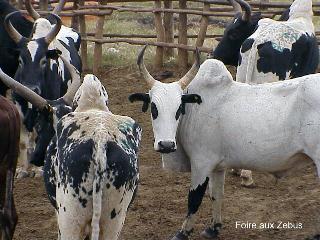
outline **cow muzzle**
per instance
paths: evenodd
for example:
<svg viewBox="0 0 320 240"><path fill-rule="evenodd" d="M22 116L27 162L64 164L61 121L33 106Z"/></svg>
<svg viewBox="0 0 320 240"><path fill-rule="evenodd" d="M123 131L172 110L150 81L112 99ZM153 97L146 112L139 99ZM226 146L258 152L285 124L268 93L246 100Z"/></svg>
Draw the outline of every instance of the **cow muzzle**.
<svg viewBox="0 0 320 240"><path fill-rule="evenodd" d="M161 153L170 153L176 151L176 146L175 142L171 141L159 141L158 143L158 147L157 151Z"/></svg>

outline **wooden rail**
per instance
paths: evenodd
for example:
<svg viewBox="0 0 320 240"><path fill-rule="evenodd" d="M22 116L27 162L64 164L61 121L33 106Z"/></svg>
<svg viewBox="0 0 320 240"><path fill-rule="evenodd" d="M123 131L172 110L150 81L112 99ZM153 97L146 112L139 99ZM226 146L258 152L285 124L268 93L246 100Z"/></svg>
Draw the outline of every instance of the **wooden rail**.
<svg viewBox="0 0 320 240"><path fill-rule="evenodd" d="M80 30L82 38L81 49L81 53L84 69L89 69L87 47L87 42L94 42L94 61L92 65L95 74L101 65L102 53L102 45L110 43L124 43L136 45L143 45L148 44L157 47L156 51L156 55L154 59L156 68L161 68L164 58L174 56L173 48L178 49L178 65L184 70L188 65L188 51L194 51L197 45L202 52L210 52L213 48L203 47L205 39L209 38L213 38L219 41L223 35L215 34L207 34L207 29L209 22L209 18L229 18L234 16L234 11L227 0L67 0L67 2L72 3L65 6L60 16L67 17L72 17L72 26ZM114 11L121 12L150 13L154 14L155 34L117 34L104 31L105 16L110 16ZM272 0L254 0L249 2L254 12L261 12L263 17L273 18L281 13L291 5L291 3L283 2L272 2ZM198 34L187 34L187 16L192 15L201 16ZM38 1L33 1L35 8L42 9L37 12L43 15L48 13L52 8L51 4L56 4L59 0L40 0ZM85 16L97 16L95 32L87 32ZM120 5L123 3L135 2L134 3L150 2L154 1L154 7L132 6ZM174 34L173 27L173 14L178 14L179 25L178 28L178 33ZM320 2L313 2L314 16L320 16ZM203 6L190 7L189 2L196 2L202 4ZM188 45L188 39L195 38L195 46ZM173 1L179 2L179 8L173 8ZM20 7L23 7L22 0L17 0ZM320 31L316 31L316 36L320 40ZM178 39L176 44L173 39ZM27 13L24 9L23 13Z"/></svg>

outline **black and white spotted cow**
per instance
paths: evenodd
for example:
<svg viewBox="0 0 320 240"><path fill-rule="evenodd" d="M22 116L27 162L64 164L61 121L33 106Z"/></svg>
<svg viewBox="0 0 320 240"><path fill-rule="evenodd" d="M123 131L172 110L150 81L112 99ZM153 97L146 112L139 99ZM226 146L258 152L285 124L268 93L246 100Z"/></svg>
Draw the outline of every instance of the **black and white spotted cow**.
<svg viewBox="0 0 320 240"><path fill-rule="evenodd" d="M266 18L259 21L257 29L250 37L246 39L242 45L240 52L239 67L238 65L236 80L240 82L253 83L255 84L260 83L271 82L299 77L310 74L315 73L319 62L318 46L315 34L315 29L312 21L313 13L311 0L295 0L290 7L289 18L287 21L277 21Z"/></svg>
<svg viewBox="0 0 320 240"><path fill-rule="evenodd" d="M134 197L139 178L138 163L138 150L141 137L141 130L138 124L129 117L112 114L107 107L108 96L106 91L95 75L86 75L82 84L75 95L74 112L71 112L70 99L73 94L68 92L63 98L52 101L47 101L28 89L14 90L42 111L41 112L54 129L56 133L48 148L44 168L44 177L46 189L50 200L57 213L59 232L59 239L83 239L91 234L91 239L117 239L123 226L127 210ZM16 86L23 86L0 72L1 78L11 82ZM73 87L73 91L77 88Z"/></svg>
<svg viewBox="0 0 320 240"><path fill-rule="evenodd" d="M65 94L71 82L71 77L64 64L60 58L57 58L57 52L81 72L82 63L78 51L80 43L80 35L71 29L63 26L60 18L56 14L51 14L46 18L38 18L35 20L32 35L29 39L21 36L11 24L10 20L15 13L10 13L5 20L5 25L8 32L11 37L17 44L20 52L19 61L19 65L15 77L16 80L42 96L46 99L51 100L57 99ZM22 133L22 142L32 150L31 141L28 135L27 131L32 132L37 123L37 114L30 104L29 104L16 94L13 95L17 102L24 120L24 127ZM36 146L35 150L31 156L31 162L36 165L43 165L43 161L39 160L44 158L45 148L40 148ZM27 151L23 151L20 157L24 163L23 169L26 171L29 163L27 155ZM43 145L47 146L50 143L38 138L35 145ZM56 22L52 24L53 23L53 18Z"/></svg>

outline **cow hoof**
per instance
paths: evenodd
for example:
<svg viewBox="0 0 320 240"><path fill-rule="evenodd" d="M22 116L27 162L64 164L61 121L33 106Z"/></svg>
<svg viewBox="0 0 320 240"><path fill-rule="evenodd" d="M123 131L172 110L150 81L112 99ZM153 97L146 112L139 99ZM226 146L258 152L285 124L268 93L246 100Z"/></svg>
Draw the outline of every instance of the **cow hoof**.
<svg viewBox="0 0 320 240"><path fill-rule="evenodd" d="M171 240L188 240L188 236L179 231Z"/></svg>
<svg viewBox="0 0 320 240"><path fill-rule="evenodd" d="M19 179L26 178L30 176L30 174L26 171L21 169L17 169L16 178Z"/></svg>
<svg viewBox="0 0 320 240"><path fill-rule="evenodd" d="M254 187L254 184L252 176L252 172L249 170L243 170L242 169L241 174L240 176L242 180L241 182L241 186L247 187L249 188Z"/></svg>
<svg viewBox="0 0 320 240"><path fill-rule="evenodd" d="M223 224L218 223L214 225L213 229L210 227L206 228L200 235L202 239L211 239L209 240L216 239L218 237L220 229L221 229L222 225Z"/></svg>
<svg viewBox="0 0 320 240"><path fill-rule="evenodd" d="M235 176L240 176L241 172L241 170L239 169L231 169L231 174Z"/></svg>
<svg viewBox="0 0 320 240"><path fill-rule="evenodd" d="M38 177L42 177L43 175L43 171L42 167L36 167L38 168L34 168L32 169L33 177L38 178Z"/></svg>

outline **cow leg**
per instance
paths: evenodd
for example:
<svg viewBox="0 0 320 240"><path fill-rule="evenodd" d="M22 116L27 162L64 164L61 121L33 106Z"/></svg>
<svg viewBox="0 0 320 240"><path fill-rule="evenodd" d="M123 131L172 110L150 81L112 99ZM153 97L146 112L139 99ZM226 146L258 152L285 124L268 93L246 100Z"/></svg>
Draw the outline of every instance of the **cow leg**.
<svg viewBox="0 0 320 240"><path fill-rule="evenodd" d="M252 187L254 182L253 183L252 172L253 171L247 170L242 169L241 172L241 176L240 174L241 180L241 185L245 187Z"/></svg>
<svg viewBox="0 0 320 240"><path fill-rule="evenodd" d="M17 222L18 219L14 202L13 193L14 173L14 171L11 166L7 171L6 184L6 195L4 209L4 214L7 221L6 232L9 237L8 239L12 239Z"/></svg>
<svg viewBox="0 0 320 240"><path fill-rule="evenodd" d="M173 240L188 240L189 235L192 233L195 219L195 215L201 203L207 187L209 178L208 177L204 177L200 174L198 174L194 171L192 171L192 182L188 197L188 213L186 218L185 219L181 229L172 239Z"/></svg>
<svg viewBox="0 0 320 240"><path fill-rule="evenodd" d="M201 233L201 237L205 239L214 239L217 237L222 226L221 215L221 210L224 193L224 192L225 170L221 171L215 171L210 175L209 184L209 190L210 198L212 202L213 206L213 216L211 224L211 226L206 229Z"/></svg>
<svg viewBox="0 0 320 240"><path fill-rule="evenodd" d="M18 160L19 164L21 167L17 169L17 178L23 178L28 177L28 173L27 170L29 165L28 158L28 139L29 139L27 130L26 129L22 123L20 137L20 152Z"/></svg>
<svg viewBox="0 0 320 240"><path fill-rule="evenodd" d="M4 213L5 197L6 190L5 186L6 180L6 166L0 166L0 238L1 240L4 239L5 233L5 222ZM0 160L1 162L1 158Z"/></svg>
<svg viewBox="0 0 320 240"><path fill-rule="evenodd" d="M84 239L84 230L85 226L81 223L80 219L75 219L71 217L68 217L64 214L62 214L58 213L58 230L59 228L58 239L61 240L80 240Z"/></svg>

